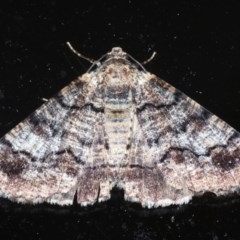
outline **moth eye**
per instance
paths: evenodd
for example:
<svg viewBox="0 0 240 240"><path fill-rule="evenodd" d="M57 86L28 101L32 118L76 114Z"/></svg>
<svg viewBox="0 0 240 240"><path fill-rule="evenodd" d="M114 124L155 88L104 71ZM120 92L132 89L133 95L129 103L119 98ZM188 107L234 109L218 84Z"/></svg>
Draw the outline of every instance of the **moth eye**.
<svg viewBox="0 0 240 240"><path fill-rule="evenodd" d="M127 76L129 72L127 68L125 66L122 70L123 74L126 76Z"/></svg>
<svg viewBox="0 0 240 240"><path fill-rule="evenodd" d="M108 70L108 74L112 74L114 72L113 69L114 68L109 68Z"/></svg>

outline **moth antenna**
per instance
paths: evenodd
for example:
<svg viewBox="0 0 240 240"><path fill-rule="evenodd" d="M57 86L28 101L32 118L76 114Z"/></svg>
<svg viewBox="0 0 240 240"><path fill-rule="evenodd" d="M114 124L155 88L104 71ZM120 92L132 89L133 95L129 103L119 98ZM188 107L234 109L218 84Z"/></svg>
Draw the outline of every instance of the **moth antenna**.
<svg viewBox="0 0 240 240"><path fill-rule="evenodd" d="M47 102L49 100L46 98L42 98L40 99L44 102Z"/></svg>
<svg viewBox="0 0 240 240"><path fill-rule="evenodd" d="M71 42L66 42L66 43L72 52L78 56L79 57L88 61L93 64L97 62L93 59L87 57L75 50L70 43Z"/></svg>
<svg viewBox="0 0 240 240"><path fill-rule="evenodd" d="M143 62L141 63L144 65L150 62L151 60L152 62L152 60L155 56L157 53L155 50L150 57L151 58L149 58Z"/></svg>

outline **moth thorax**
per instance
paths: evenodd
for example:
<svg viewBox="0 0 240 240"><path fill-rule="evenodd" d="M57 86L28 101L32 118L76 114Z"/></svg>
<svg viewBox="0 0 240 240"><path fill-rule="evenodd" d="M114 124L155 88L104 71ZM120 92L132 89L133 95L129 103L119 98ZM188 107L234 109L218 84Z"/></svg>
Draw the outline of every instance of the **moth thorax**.
<svg viewBox="0 0 240 240"><path fill-rule="evenodd" d="M132 105L132 92L129 86L123 85L121 86L110 86L106 87L105 92L105 106L110 109L115 110L113 109L119 110L129 108L130 105Z"/></svg>

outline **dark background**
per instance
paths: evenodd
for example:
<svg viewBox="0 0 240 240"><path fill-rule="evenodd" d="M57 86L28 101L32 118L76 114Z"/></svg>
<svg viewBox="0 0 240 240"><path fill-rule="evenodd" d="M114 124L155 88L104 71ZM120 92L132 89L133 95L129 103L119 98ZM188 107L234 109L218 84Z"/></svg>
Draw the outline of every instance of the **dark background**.
<svg viewBox="0 0 240 240"><path fill-rule="evenodd" d="M49 98L77 76L87 71L91 64L76 57L66 46L66 41L70 41L77 50L87 56L97 59L107 52L114 46L120 46L140 62L145 60L155 51L159 54L146 66L147 70L163 78L240 131L240 56L239 52L240 12L239 1L185 1L139 0L65 1L49 0L13 1L9 0L0 5L0 51L0 137L43 103L43 98ZM127 203L122 200L124 194L116 190L111 201L88 208L51 206L46 204L35 206L23 206L0 200L0 239L146 239L240 239L240 196L217 198L210 195L195 199L186 206L163 208L152 210L143 209L137 204Z"/></svg>

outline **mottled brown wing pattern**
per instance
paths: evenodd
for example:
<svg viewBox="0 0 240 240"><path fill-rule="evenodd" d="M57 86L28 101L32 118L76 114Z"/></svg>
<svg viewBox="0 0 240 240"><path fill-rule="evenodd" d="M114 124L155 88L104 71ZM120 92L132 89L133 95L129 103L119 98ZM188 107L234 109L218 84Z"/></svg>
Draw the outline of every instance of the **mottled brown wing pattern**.
<svg viewBox="0 0 240 240"><path fill-rule="evenodd" d="M144 96L145 104L140 99L137 110L136 128L132 143L140 143L133 146L131 157L130 157L132 164L128 172L139 172L139 177L130 180L125 180L125 191L127 199L140 201L144 205L149 207L187 202L195 195L199 195L207 191L212 192L218 195L230 193L239 189L240 181L240 137L239 133L223 121L191 99L162 80L153 76L141 89L139 95Z"/></svg>
<svg viewBox="0 0 240 240"><path fill-rule="evenodd" d="M93 110L91 104L85 105L85 98L91 99L91 93L95 91L82 79L77 79L61 91L38 109L3 137L0 142L0 196L5 197L18 202L48 202L60 204L71 204L78 187L78 183L79 173L84 165L95 166L104 161L103 157L96 156L96 152L102 150L103 138L102 124L103 114L101 108Z"/></svg>

